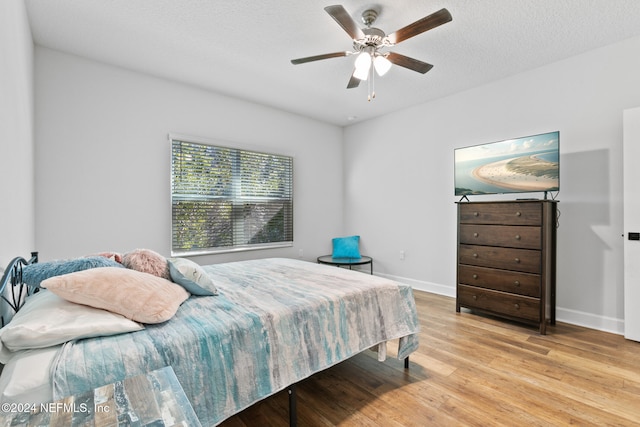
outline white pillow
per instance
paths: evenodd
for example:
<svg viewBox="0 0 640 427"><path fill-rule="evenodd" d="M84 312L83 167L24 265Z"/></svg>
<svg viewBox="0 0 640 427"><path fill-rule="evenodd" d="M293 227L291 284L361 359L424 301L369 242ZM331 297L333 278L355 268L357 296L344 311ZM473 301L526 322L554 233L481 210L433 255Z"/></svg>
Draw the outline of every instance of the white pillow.
<svg viewBox="0 0 640 427"><path fill-rule="evenodd" d="M75 339L100 336L112 335L144 329L142 325L123 316L108 311L70 302L46 290L42 290L27 298L23 306L8 325L0 329L0 340L3 346L12 351L47 347L63 343Z"/></svg>

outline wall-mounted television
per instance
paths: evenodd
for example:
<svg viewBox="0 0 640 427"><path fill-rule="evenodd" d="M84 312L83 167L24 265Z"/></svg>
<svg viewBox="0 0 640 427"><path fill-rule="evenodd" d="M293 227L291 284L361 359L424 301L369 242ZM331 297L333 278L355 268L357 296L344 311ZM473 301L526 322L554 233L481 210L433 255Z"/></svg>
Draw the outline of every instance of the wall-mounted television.
<svg viewBox="0 0 640 427"><path fill-rule="evenodd" d="M559 191L559 131L488 143L454 149L455 178L455 195L460 196L513 193L546 192L554 192Z"/></svg>

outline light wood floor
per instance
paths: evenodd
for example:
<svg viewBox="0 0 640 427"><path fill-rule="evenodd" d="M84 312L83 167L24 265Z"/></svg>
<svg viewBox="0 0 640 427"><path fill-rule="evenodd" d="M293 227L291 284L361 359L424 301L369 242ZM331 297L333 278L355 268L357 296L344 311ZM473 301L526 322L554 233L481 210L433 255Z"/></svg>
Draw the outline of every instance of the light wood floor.
<svg viewBox="0 0 640 427"><path fill-rule="evenodd" d="M564 425L623 426L640 425L640 343L628 341L621 336L560 323L549 328L546 336L539 335L536 328L469 313L455 313L455 299L417 291L415 295L421 324L420 349L411 356L410 370L404 371L402 362L391 358L381 363L368 351L301 382L298 389L298 426L494 426L560 426ZM223 427L268 426L288 426L288 398L286 392L281 392L225 421Z"/></svg>

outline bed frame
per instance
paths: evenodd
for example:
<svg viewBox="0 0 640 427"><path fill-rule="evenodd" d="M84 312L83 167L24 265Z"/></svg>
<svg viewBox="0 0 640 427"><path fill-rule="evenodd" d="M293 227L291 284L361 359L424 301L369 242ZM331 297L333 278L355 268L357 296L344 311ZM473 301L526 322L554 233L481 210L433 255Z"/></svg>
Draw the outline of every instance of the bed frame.
<svg viewBox="0 0 640 427"><path fill-rule="evenodd" d="M1 327L6 325L23 304L26 297L38 291L38 289L33 289L27 285L22 280L22 270L23 266L36 263L38 262L38 252L31 252L31 258L28 260L22 257L16 257L10 262L3 274L0 284L0 297L6 302L13 313L6 314L3 312L1 318ZM10 288L6 288L9 284Z"/></svg>
<svg viewBox="0 0 640 427"><path fill-rule="evenodd" d="M16 257L9 263L3 274L0 284L0 296L13 312L6 313L2 312L1 321L1 327L9 323L14 314L18 312L24 303L26 297L39 291L39 288L33 288L22 281L22 271L24 266L36 263L38 262L38 252L31 252L31 258L28 260L22 257ZM289 423L291 427L297 426L296 389L295 383L287 387L289 406ZM409 369L409 357L404 358L404 368ZM0 308L2 303L0 300Z"/></svg>

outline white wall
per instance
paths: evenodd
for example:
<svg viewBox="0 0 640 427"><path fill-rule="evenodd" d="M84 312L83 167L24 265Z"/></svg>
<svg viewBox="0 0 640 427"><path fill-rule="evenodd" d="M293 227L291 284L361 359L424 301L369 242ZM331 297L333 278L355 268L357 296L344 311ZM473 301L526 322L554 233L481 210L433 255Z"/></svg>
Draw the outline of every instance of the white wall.
<svg viewBox="0 0 640 427"><path fill-rule="evenodd" d="M363 251L374 257L377 271L412 284L416 287L454 296L456 267L456 211L453 180L453 148L552 131L560 130L561 164L559 207L557 297L558 319L622 334L623 305L622 172L622 110L640 105L640 38L635 38L498 81L494 83L367 122L349 126L345 131L345 232L361 234ZM400 260L400 250L405 250L405 260Z"/></svg>
<svg viewBox="0 0 640 427"><path fill-rule="evenodd" d="M23 0L1 0L0 5L0 217L0 268L4 268L11 259L19 255L28 258L30 251L35 249L34 233L33 158L33 44L25 6Z"/></svg>
<svg viewBox="0 0 640 427"><path fill-rule="evenodd" d="M455 287L455 198L453 194L453 148L555 130L561 133L561 177L558 273L558 319L622 333L623 305L622 260L622 110L640 105L640 89L636 70L640 68L640 38L634 38L459 94L344 129L305 118L41 48L36 48L35 87L36 191L35 242L44 259L68 257L109 249L123 251L142 246L169 254L169 147L165 135L174 132L281 150L295 155L296 233L294 248L198 258L203 263L259 256L296 256L301 248L307 260L330 250L329 236L360 233L363 251L375 258L375 271L433 291L453 295ZM26 65L13 73L30 69L28 47L16 50ZM399 260L399 251L405 251L405 260ZM15 177L3 171L1 177ZM10 104L0 100L3 109ZM344 156L344 173L340 168Z"/></svg>
<svg viewBox="0 0 640 427"><path fill-rule="evenodd" d="M219 95L196 88L113 67L37 46L35 55L36 109L36 242L43 259L58 259L109 250L124 252L136 248L150 248L168 256L170 251L170 147L167 138L169 132L217 140L234 145L294 155L294 247L193 258L199 263L210 263L254 257L298 257L301 249L306 260L330 251L330 238L342 231L342 129L293 114Z"/></svg>

